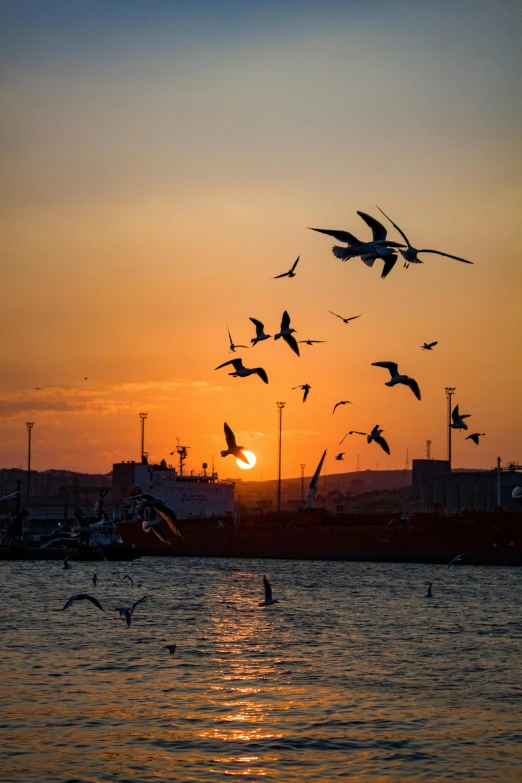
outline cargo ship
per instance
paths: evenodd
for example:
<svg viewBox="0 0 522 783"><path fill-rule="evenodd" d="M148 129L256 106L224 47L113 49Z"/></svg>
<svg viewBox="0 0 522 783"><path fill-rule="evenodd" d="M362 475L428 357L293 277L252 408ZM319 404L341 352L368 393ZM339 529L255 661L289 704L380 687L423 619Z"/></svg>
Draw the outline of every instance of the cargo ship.
<svg viewBox="0 0 522 783"><path fill-rule="evenodd" d="M336 512L314 507L317 486L324 459L324 455L310 483L306 508L294 511L271 512L241 516L234 504L234 484L220 481L216 473L187 476L163 462L158 465L129 462L114 466L113 478L121 499L144 492L160 498L175 514L183 535L181 539L173 535L166 524L162 527L169 544L145 531L131 501L122 503L116 522L123 541L145 554L168 556L305 559L389 562L447 563L458 554L464 554L463 562L470 564L522 565L522 510L498 508L490 510L472 509L449 511L436 502L434 511L405 512L400 510L340 510Z"/></svg>

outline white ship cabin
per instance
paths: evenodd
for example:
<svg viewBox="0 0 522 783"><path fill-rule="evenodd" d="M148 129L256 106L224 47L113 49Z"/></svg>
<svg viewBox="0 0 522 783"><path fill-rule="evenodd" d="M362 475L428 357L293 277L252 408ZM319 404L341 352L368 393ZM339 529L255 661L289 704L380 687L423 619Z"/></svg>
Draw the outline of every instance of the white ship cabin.
<svg viewBox="0 0 522 783"><path fill-rule="evenodd" d="M234 483L227 481L220 481L216 473L207 473L205 464L202 474L185 474L169 465L163 460L158 464L149 464L145 459L140 463L132 461L113 464L113 481L112 494L113 502L120 503L136 492L141 491L162 499L174 512L178 519L220 517L234 514Z"/></svg>

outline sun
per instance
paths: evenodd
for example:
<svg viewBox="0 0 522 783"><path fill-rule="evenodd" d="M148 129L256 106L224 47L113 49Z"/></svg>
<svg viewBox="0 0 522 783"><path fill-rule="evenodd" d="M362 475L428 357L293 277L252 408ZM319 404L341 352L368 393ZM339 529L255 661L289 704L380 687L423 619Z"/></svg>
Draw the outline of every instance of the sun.
<svg viewBox="0 0 522 783"><path fill-rule="evenodd" d="M238 458L236 460L237 465L241 468L246 470L250 469L255 466L256 462L256 458L255 454L249 451L243 451L244 455L248 461L248 464L247 464Z"/></svg>

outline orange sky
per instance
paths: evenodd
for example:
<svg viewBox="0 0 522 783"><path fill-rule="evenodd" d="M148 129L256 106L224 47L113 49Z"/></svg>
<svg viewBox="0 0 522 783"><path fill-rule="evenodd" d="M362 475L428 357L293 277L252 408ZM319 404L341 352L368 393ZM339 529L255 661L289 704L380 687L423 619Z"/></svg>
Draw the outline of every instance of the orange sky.
<svg viewBox="0 0 522 783"><path fill-rule="evenodd" d="M362 468L403 468L406 458L424 457L426 438L431 438L434 458L445 457L445 385L456 386L461 412L471 413L470 430L488 433L479 447L454 435L454 466L491 467L497 457L522 460L520 398L521 373L519 197L519 115L516 111L517 13L515 4L462 3L407 6L401 3L288 4L284 13L271 3L255 19L237 12L230 27L232 3L217 4L200 32L178 4L159 4L156 16L135 1L111 4L86 26L72 14L65 20L28 1L25 6L46 18L46 27L15 13L4 33L11 42L4 57L2 87L4 149L2 202L3 304L1 310L0 467L26 465L26 421L33 421L33 466L108 472L115 460L139 458L139 411L147 411L146 448L154 460L169 455L177 441L190 446L189 470L214 456L220 475L269 479L277 475L276 401L285 400L283 476L298 476L301 462L312 472L324 448L328 448L327 472ZM365 238L369 234L356 210L378 215L377 202L416 243L469 258L474 266L427 254L424 265L405 269L399 262L386 280L356 259L343 264L331 255L331 239L306 230L306 226L346 229ZM254 332L248 316L263 320L270 335L277 331L284 308L289 310L297 339L326 339L325 345L302 346L300 359L280 340L238 352L247 366L264 366L270 385L255 377L235 379L215 367L228 359L227 322L236 342L248 344ZM248 474L219 456L225 419L259 462ZM387 372L370 364L382 360L398 361L400 370L418 379L424 399L419 403L406 387L386 388ZM340 438L350 429L370 430L377 422L385 430L392 456L355 435L344 442L345 462L333 462ZM299 256L296 278L273 280ZM304 383L313 386L306 405L291 387ZM327 312L364 316L346 326ZM358 407L343 406L332 416L334 402L350 398ZM423 341L440 341L433 353L420 351ZM139 25L128 8L141 12Z"/></svg>

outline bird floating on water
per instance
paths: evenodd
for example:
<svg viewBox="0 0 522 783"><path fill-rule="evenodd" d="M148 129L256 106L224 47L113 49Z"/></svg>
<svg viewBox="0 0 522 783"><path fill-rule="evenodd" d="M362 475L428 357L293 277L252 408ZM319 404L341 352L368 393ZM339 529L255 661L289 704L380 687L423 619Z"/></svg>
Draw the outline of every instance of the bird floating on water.
<svg viewBox="0 0 522 783"><path fill-rule="evenodd" d="M403 384L409 387L417 398L419 401L421 398L421 394L420 389L416 380L406 375L402 375L398 373L398 365L393 362L375 362L371 364L374 366L381 367L389 370L392 379L384 384L391 387L392 387L398 384Z"/></svg>
<svg viewBox="0 0 522 783"><path fill-rule="evenodd" d="M340 405L353 404L351 401L347 400L341 400L335 404L332 412L332 416L335 412L336 408Z"/></svg>
<svg viewBox="0 0 522 783"><path fill-rule="evenodd" d="M333 312L334 311L327 311L339 318L346 324L353 320L357 319L357 318L361 317L362 313L357 316L349 317L346 318Z"/></svg>
<svg viewBox="0 0 522 783"><path fill-rule="evenodd" d="M230 331L228 325L227 326L227 330L229 338L229 343L230 343L229 347L229 351L234 352L235 352L236 348L246 348L249 346L241 345L237 345L233 342Z"/></svg>
<svg viewBox="0 0 522 783"><path fill-rule="evenodd" d="M452 559L448 564L448 571L451 566L459 563L462 562L463 558L465 557L465 553L461 553L463 554L459 554Z"/></svg>
<svg viewBox="0 0 522 783"><path fill-rule="evenodd" d="M70 567L69 561L69 557L68 555L64 558L63 563L63 568L64 570L68 570Z"/></svg>
<svg viewBox="0 0 522 783"><path fill-rule="evenodd" d="M232 455L248 465L250 464L244 453L244 446L237 446L235 435L229 426L225 421L224 426L224 430L227 446L227 450L221 450L221 457L225 457L229 455Z"/></svg>
<svg viewBox="0 0 522 783"><path fill-rule="evenodd" d="M264 324L260 321L254 318L250 317L250 319L256 327L256 337L251 339L252 346L254 346L259 342L271 338L271 335L267 335L264 331Z"/></svg>
<svg viewBox="0 0 522 783"><path fill-rule="evenodd" d="M422 350L429 350L431 351L435 345L436 346L438 343L438 341L435 341L430 343L424 342L425 343L421 346Z"/></svg>
<svg viewBox="0 0 522 783"><path fill-rule="evenodd" d="M115 611L119 612L120 618L125 619L127 626L129 627L131 623L131 619L135 610L138 605L146 600L147 596L146 595L136 601L130 608L126 607L116 608Z"/></svg>
<svg viewBox="0 0 522 783"><path fill-rule="evenodd" d="M175 653L176 649L176 644L171 644L173 645L166 645L165 648L169 650L170 655L172 655Z"/></svg>
<svg viewBox="0 0 522 783"><path fill-rule="evenodd" d="M274 279L278 279L287 276L290 278L296 276L294 271L299 261L300 257L299 255L298 257L289 271L274 277Z"/></svg>
<svg viewBox="0 0 522 783"><path fill-rule="evenodd" d="M384 225L374 218L366 213L360 211L356 212L367 224L372 230L372 242L363 242L349 232L341 230L329 230L313 228L311 229L331 236L341 242L345 242L348 247L333 246L332 251L335 256L343 261L359 256L367 266L372 267L377 258L381 258L384 262L384 267L380 278L384 279L393 268L397 259L397 255L392 248L405 247L399 243L387 240L387 231Z"/></svg>
<svg viewBox="0 0 522 783"><path fill-rule="evenodd" d="M450 427L455 429L466 430L468 429L468 425L463 420L471 416L470 414L459 414L459 405L457 404L453 410L451 415L452 419L452 423Z"/></svg>
<svg viewBox="0 0 522 783"><path fill-rule="evenodd" d="M264 383L268 384L268 377L266 372L262 367L248 368L243 365L242 359L238 358L225 362L214 369L217 370L229 365L234 366L234 372L228 374L233 377L247 377L253 374L257 374Z"/></svg>
<svg viewBox="0 0 522 783"><path fill-rule="evenodd" d="M306 402L309 392L311 388L311 385L307 384L302 384L304 385L299 385L295 387L292 387L292 390L298 389L302 389L304 392L302 403Z"/></svg>
<svg viewBox="0 0 522 783"><path fill-rule="evenodd" d="M261 606L265 606L272 605L278 602L278 599L273 599L271 586L265 576L263 576L263 583L265 596L265 600L258 605Z"/></svg>
<svg viewBox="0 0 522 783"><path fill-rule="evenodd" d="M290 317L287 311L285 310L282 317L280 331L278 334L274 335L274 339L277 340L282 337L292 350L300 357L300 354L297 342L292 333L296 331L296 330L290 327Z"/></svg>
<svg viewBox="0 0 522 783"><path fill-rule="evenodd" d="M476 432L478 433L473 433L466 437L465 439L470 439L477 445L479 445L479 437L481 437L485 436L485 433L480 433Z"/></svg>
<svg viewBox="0 0 522 783"><path fill-rule="evenodd" d="M401 249L399 250L405 261L404 267L408 268L410 263L417 264L423 263L423 261L418 258L418 253L429 253L436 254L454 259L467 264L472 264L472 262L457 256L448 254L440 251L428 249L418 249L413 247L404 233L397 224L392 221L383 210L378 207L381 212L401 235L406 243L407 247L405 250Z"/></svg>
<svg viewBox="0 0 522 783"><path fill-rule="evenodd" d="M96 598L88 594L84 593L80 593L72 596L66 603L63 608L63 610L67 610L71 606L77 601L86 600L90 601L93 605L102 611L105 611L102 606Z"/></svg>
<svg viewBox="0 0 522 783"><path fill-rule="evenodd" d="M98 577L96 573L93 573L92 577L92 581L95 588L98 580Z"/></svg>
<svg viewBox="0 0 522 783"><path fill-rule="evenodd" d="M427 583L428 588L425 597L428 598L432 598L432 583Z"/></svg>

